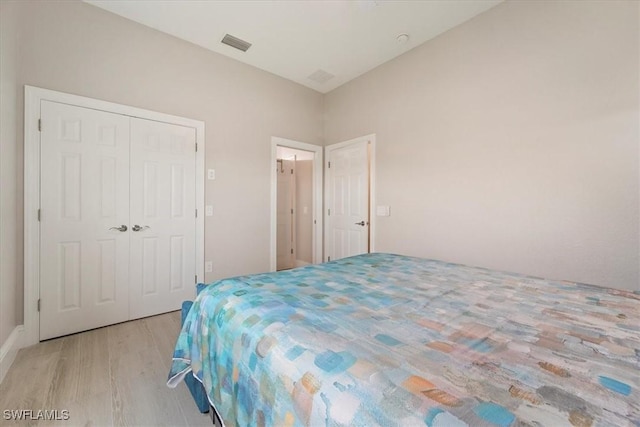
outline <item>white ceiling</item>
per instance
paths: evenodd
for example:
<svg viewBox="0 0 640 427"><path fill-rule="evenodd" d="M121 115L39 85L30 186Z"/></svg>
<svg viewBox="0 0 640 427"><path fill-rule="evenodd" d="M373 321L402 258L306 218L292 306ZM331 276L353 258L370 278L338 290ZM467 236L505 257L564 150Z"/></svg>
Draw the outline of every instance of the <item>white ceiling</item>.
<svg viewBox="0 0 640 427"><path fill-rule="evenodd" d="M140 23L301 84L325 94L331 90L498 4L504 0L420 0L406 1L358 0L306 0L290 1L260 0L256 1L170 0L83 0L91 4ZM227 33L253 44L247 52L242 52L219 42ZM335 76L322 84L308 78L319 69ZM404 33L410 35L407 43L398 43L397 36Z"/></svg>

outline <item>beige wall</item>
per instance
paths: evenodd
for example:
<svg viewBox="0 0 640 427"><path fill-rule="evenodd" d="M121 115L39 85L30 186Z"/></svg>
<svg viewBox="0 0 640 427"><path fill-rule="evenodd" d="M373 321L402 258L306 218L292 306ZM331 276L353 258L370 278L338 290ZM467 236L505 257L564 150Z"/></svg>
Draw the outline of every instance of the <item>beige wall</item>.
<svg viewBox="0 0 640 427"><path fill-rule="evenodd" d="M16 75L16 32L15 24L17 15L15 5L11 3L0 1L0 186L0 345L2 345L16 326L22 323L16 316L17 306L23 302L17 298L17 290L21 285L18 279L19 255L17 249L21 247L19 228L21 223L17 215L18 208L16 202L18 198L16 157L18 149L16 130L16 106L17 98Z"/></svg>
<svg viewBox="0 0 640 427"><path fill-rule="evenodd" d="M391 206L392 216L377 218L376 249L549 277L631 289L639 289L639 61L638 2L511 1L501 5L337 89L325 96L325 144L329 144L376 132L377 136L376 203Z"/></svg>
<svg viewBox="0 0 640 427"><path fill-rule="evenodd" d="M322 144L322 95L307 88L145 27L79 1L24 1L17 4L21 14L19 25L19 59L16 85L19 89L17 154L13 155L18 179L14 204L22 217L22 117L23 105L22 86L26 84L201 120L206 123L206 168L216 168L216 180L206 182L206 203L214 205L214 216L206 219L205 259L214 261L214 274L207 274L206 281L233 275L269 270L270 158L271 137L275 135L316 144ZM16 263L19 267L17 319L22 320L22 232L20 228Z"/></svg>

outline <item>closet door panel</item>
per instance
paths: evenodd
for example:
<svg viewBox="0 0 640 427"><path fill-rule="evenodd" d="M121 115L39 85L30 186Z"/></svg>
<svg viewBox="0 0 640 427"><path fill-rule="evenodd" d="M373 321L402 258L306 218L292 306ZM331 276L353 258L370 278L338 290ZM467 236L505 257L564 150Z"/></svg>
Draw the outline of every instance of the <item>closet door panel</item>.
<svg viewBox="0 0 640 427"><path fill-rule="evenodd" d="M132 319L180 309L182 301L195 298L195 244L196 205L195 184L195 148L196 134L194 128L141 119L131 118L131 277L130 298Z"/></svg>
<svg viewBox="0 0 640 427"><path fill-rule="evenodd" d="M129 232L113 228L129 225L129 117L76 106L47 101L41 101L41 176L40 301L40 340L47 339L95 328L127 320L129 315Z"/></svg>

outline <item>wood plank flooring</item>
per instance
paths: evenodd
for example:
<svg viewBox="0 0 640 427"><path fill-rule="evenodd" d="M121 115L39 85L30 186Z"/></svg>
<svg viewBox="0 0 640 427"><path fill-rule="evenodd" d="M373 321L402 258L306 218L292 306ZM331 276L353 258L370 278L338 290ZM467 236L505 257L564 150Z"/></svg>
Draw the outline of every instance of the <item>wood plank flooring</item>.
<svg viewBox="0 0 640 427"><path fill-rule="evenodd" d="M166 383L176 338L180 328L180 311L165 314L115 325L44 342L21 350L0 387L0 425L114 426L212 426L209 414L200 414L184 382L175 389L167 388ZM8 421L4 419L4 410L33 410L35 415L38 410L69 410L69 419L57 421Z"/></svg>

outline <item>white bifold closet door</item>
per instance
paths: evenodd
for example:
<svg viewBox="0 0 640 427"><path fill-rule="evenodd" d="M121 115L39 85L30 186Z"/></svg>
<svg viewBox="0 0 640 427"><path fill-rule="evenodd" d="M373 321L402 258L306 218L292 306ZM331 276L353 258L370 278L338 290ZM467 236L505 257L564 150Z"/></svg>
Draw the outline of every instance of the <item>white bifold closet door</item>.
<svg viewBox="0 0 640 427"><path fill-rule="evenodd" d="M179 309L182 301L194 297L195 259L195 129L48 101L41 101L41 143L40 340L47 339L141 317Z"/></svg>

